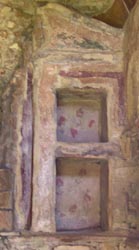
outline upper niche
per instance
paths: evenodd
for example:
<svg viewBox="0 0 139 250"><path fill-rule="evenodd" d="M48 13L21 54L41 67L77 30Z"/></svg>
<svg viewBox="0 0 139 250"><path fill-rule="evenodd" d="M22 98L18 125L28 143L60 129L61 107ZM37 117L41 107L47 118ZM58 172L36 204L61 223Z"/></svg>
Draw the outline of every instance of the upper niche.
<svg viewBox="0 0 139 250"><path fill-rule="evenodd" d="M107 141L107 129L106 106L106 98L104 93L97 92L94 90L86 90L88 89L77 90L62 90L57 92L57 137L58 141L73 143L86 143L103 142Z"/></svg>

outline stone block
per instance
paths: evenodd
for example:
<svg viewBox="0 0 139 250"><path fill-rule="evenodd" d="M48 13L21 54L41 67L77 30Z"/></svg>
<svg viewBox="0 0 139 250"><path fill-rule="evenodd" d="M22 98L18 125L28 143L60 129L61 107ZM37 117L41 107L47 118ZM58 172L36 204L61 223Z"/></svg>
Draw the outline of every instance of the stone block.
<svg viewBox="0 0 139 250"><path fill-rule="evenodd" d="M5 209L3 208L8 209L12 209L12 196L11 192L1 192L0 195L0 209Z"/></svg>
<svg viewBox="0 0 139 250"><path fill-rule="evenodd" d="M0 231L11 231L12 229L12 220L13 214L12 216L12 211L7 211L1 210L0 213Z"/></svg>
<svg viewBox="0 0 139 250"><path fill-rule="evenodd" d="M66 245L68 246L64 245L66 246L59 246L53 249L56 250L89 250L90 248L86 246L70 246Z"/></svg>
<svg viewBox="0 0 139 250"><path fill-rule="evenodd" d="M12 178L11 171L6 169L0 169L0 191L6 191L11 189L12 187Z"/></svg>

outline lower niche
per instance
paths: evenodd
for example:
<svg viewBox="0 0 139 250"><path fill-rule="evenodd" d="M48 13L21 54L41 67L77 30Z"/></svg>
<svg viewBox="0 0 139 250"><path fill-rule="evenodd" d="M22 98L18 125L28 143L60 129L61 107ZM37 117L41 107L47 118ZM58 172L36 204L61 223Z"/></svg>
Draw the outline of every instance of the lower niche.
<svg viewBox="0 0 139 250"><path fill-rule="evenodd" d="M93 231L104 230L108 229L108 213L107 209L108 199L108 163L104 160L81 159L79 158L58 158L56 161L56 169L57 173L56 182L56 225L57 231L79 231L84 230L88 231L93 230Z"/></svg>

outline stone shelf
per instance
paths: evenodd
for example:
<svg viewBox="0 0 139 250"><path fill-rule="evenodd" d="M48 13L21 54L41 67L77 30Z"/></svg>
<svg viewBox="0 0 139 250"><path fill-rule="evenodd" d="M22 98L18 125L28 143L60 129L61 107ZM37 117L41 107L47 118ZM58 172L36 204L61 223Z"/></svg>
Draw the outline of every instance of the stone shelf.
<svg viewBox="0 0 139 250"><path fill-rule="evenodd" d="M108 142L106 143L81 143L75 144L77 143L71 143L57 142L55 153L56 153L56 157L74 157L89 158L106 159L110 156L121 156L120 147L118 144Z"/></svg>

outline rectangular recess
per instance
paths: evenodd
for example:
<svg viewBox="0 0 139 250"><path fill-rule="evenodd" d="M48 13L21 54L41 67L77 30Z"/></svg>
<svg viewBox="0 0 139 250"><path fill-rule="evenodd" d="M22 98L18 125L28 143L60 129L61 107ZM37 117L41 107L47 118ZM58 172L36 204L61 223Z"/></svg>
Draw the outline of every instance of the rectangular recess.
<svg viewBox="0 0 139 250"><path fill-rule="evenodd" d="M85 230L89 231L91 230L95 231L102 230L107 230L108 226L108 165L106 160L83 159L79 158L58 158L56 161L56 174L57 172L56 181L56 225L57 231L77 231Z"/></svg>
<svg viewBox="0 0 139 250"><path fill-rule="evenodd" d="M62 142L75 143L84 143L103 142L107 142L107 117L106 98L106 94L97 90L91 89L62 89L57 92L57 140Z"/></svg>

